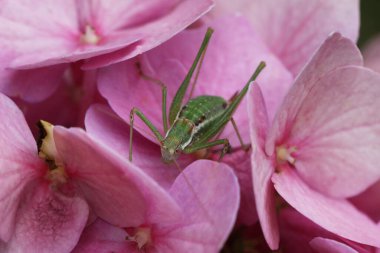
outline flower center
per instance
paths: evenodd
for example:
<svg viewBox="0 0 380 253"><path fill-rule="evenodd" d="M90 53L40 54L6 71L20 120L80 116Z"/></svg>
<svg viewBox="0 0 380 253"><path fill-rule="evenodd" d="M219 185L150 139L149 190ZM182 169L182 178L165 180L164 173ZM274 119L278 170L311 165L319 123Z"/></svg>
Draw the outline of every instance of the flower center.
<svg viewBox="0 0 380 253"><path fill-rule="evenodd" d="M81 37L80 38L81 43L91 45L97 45L100 40L100 38L93 27L89 25L86 25L85 30Z"/></svg>
<svg viewBox="0 0 380 253"><path fill-rule="evenodd" d="M48 165L49 169L44 177L51 182L51 187L56 189L63 184L67 183L68 176L64 168L63 163L57 160L57 152L54 140L53 134L53 130L54 126L46 121L41 120L39 123L40 133L40 137L38 143L38 153L39 157L45 161Z"/></svg>
<svg viewBox="0 0 380 253"><path fill-rule="evenodd" d="M152 242L151 233L151 228L147 227L139 227L135 229L135 232L133 236L127 236L127 238L126 239L130 241L136 242L137 244L138 249L140 250L146 247Z"/></svg>
<svg viewBox="0 0 380 253"><path fill-rule="evenodd" d="M290 148L283 146L279 146L277 147L276 148L276 155L277 163L280 164L280 165L288 162L288 163L293 164L297 161L295 159L291 154L297 149L294 147L290 147Z"/></svg>

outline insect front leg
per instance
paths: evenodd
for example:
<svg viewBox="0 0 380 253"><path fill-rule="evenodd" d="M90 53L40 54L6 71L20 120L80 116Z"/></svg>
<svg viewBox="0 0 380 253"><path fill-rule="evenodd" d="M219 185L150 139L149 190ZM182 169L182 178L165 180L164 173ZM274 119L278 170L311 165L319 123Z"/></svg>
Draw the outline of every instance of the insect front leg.
<svg viewBox="0 0 380 253"><path fill-rule="evenodd" d="M140 76L144 79L148 81L150 81L160 86L162 90L162 116L164 132L166 133L168 129L167 110L167 87L164 82L163 82L160 80L149 76L144 73L143 73L140 62L136 62L136 66L138 69Z"/></svg>
<svg viewBox="0 0 380 253"><path fill-rule="evenodd" d="M209 148L220 145L223 145L223 149L221 151L220 158L219 156L219 161L221 161L223 157L226 153L230 152L231 148L230 144L228 139L217 139L219 140L210 141L212 142L194 144L185 148L183 151L184 153L189 154L196 152L196 151L204 149Z"/></svg>
<svg viewBox="0 0 380 253"><path fill-rule="evenodd" d="M163 141L163 137L158 130L149 120L138 108L133 108L130 113L130 137L129 156L129 160L132 161L132 149L133 135L134 115L135 114L146 124L153 133L158 141L161 142Z"/></svg>

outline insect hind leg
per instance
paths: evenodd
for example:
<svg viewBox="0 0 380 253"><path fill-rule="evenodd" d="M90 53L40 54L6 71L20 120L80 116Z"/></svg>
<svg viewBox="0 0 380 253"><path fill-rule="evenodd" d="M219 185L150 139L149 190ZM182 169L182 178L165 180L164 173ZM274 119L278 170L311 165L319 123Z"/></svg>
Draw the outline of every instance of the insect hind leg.
<svg viewBox="0 0 380 253"><path fill-rule="evenodd" d="M138 70L139 74L143 79L151 82L156 84L160 86L162 90L162 117L164 132L166 133L168 129L167 110L166 111L167 105L167 85L165 85L165 83L158 79L147 75L142 71L141 64L140 62L136 62L136 66Z"/></svg>
<svg viewBox="0 0 380 253"><path fill-rule="evenodd" d="M240 143L241 149L247 152L251 147L251 144L244 144L243 140L239 131L236 123L234 119L233 118L232 116L230 120L237 135L238 139Z"/></svg>

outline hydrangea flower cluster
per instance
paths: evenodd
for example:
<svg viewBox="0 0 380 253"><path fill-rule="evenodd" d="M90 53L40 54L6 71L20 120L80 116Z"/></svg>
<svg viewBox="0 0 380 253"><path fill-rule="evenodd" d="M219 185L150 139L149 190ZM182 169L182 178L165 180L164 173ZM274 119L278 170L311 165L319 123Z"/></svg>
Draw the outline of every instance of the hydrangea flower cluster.
<svg viewBox="0 0 380 253"><path fill-rule="evenodd" d="M332 0L146 0L142 1L102 0L41 0L37 2L25 0L2 0L0 7L0 182L0 253L29 252L49 253L116 252L180 252L235 252L345 252L380 253L380 201L380 167L378 160L380 149L380 42L376 39L364 52L364 58L355 44L359 28L359 0L336 1ZM162 121L162 98L162 84L169 106L190 69L208 28L215 30L201 58L202 66L196 70L191 80L196 83L188 92L185 101L203 95L223 97L230 105L261 61L267 65L255 81L250 83L248 92L233 114L233 124L227 123L214 138L229 140L230 148L221 150L217 147L180 155L174 163L164 163L160 150L162 143L152 131L151 123L163 137L168 132ZM149 120L148 124L136 117L131 129L131 113L137 107ZM204 117L200 124L206 124L210 118ZM227 152L220 160L220 151Z"/></svg>

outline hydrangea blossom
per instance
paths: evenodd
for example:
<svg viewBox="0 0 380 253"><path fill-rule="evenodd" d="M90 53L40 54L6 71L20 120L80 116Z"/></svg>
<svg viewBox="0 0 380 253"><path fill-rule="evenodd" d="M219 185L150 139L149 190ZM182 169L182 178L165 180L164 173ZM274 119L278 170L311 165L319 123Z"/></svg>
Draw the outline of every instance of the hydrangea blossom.
<svg viewBox="0 0 380 253"><path fill-rule="evenodd" d="M278 193L290 204L303 214L324 228L348 239L379 247L378 227L343 198L356 195L378 180L380 176L377 160L377 151L380 144L378 123L380 119L377 111L380 92L380 75L362 67L362 59L358 50L352 42L338 34L333 34L324 43L298 77L277 113L273 123L269 126L262 95L258 86L254 84L250 98L251 139L255 149L252 155L252 172L257 208L262 227L271 249L278 248L278 230L274 210L273 188L272 181Z"/></svg>

